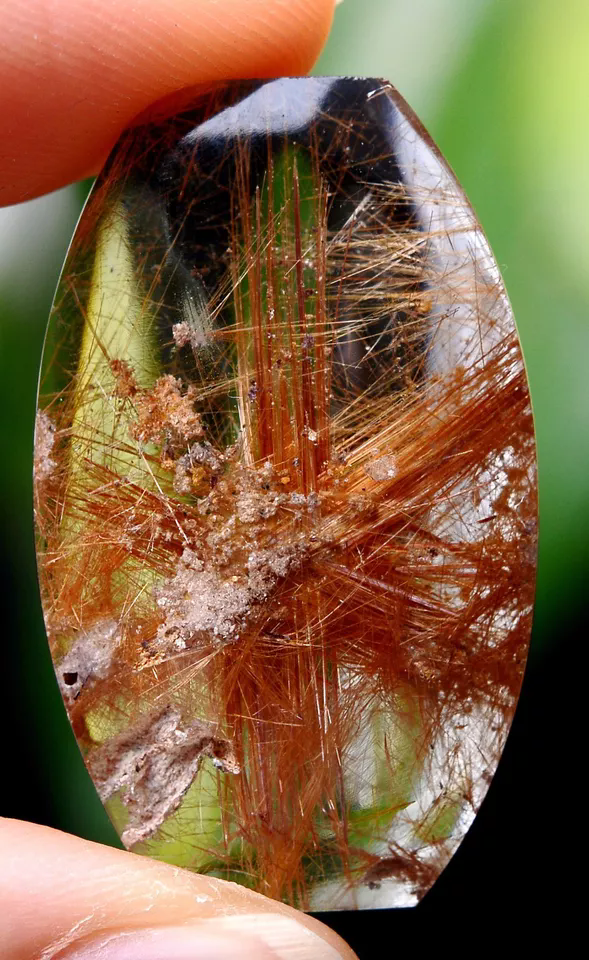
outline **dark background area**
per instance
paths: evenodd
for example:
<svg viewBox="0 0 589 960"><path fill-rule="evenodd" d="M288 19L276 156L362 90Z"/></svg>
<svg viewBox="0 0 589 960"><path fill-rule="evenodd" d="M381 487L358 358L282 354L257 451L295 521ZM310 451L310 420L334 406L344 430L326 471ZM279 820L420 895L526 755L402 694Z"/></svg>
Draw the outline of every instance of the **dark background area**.
<svg viewBox="0 0 589 960"><path fill-rule="evenodd" d="M420 944L456 944L456 933L475 922L484 930L500 930L514 918L521 931L545 926L559 916L568 892L567 879L578 820L573 791L578 791L569 756L582 641L586 634L586 590L589 526L589 271L588 165L589 147L589 5L583 0L405 0L347 0L337 11L333 33L316 73L384 76L395 84L428 127L472 200L502 269L519 327L530 378L538 438L540 498L540 558L535 626L523 692L504 756L480 814L453 861L418 909L324 916L364 958L375 954L367 946L382 934L387 944L400 934L421 938ZM0 352L1 430L0 508L2 512L2 656L0 678L3 784L0 805L1 814L44 823L105 843L119 843L83 767L53 676L37 591L32 522L31 458L36 382L45 324L61 262L86 190L87 184L0 214Z"/></svg>

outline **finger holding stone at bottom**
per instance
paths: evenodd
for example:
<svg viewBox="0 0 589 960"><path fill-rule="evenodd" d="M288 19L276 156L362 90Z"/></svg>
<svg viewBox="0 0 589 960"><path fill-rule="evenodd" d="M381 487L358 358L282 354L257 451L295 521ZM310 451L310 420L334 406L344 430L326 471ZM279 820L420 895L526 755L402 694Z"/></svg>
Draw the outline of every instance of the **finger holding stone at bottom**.
<svg viewBox="0 0 589 960"><path fill-rule="evenodd" d="M354 960L355 955L337 935L313 918L238 885L169 866L133 854L105 847L38 825L0 819L0 849L2 853L0 869L0 940L3 960L136 960L166 960L233 956L234 960L270 960L283 957L293 960ZM140 946L131 954L134 937Z"/></svg>

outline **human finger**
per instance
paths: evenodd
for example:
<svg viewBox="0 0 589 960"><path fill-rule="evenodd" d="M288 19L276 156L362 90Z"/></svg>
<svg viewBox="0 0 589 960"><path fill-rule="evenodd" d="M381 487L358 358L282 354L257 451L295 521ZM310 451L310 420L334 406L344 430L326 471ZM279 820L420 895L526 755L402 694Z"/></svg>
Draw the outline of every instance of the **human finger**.
<svg viewBox="0 0 589 960"><path fill-rule="evenodd" d="M327 37L335 0L136 0L131 4L115 0L5 0L0 35L0 120L3 132L0 144L0 205L25 200L95 172L122 129L151 104L184 88L211 86L223 80L307 73Z"/></svg>
<svg viewBox="0 0 589 960"><path fill-rule="evenodd" d="M102 846L39 825L0 819L0 848L2 852L0 875L0 940L3 960L155 960L301 960L354 960L355 955L335 933L313 918L234 883L167 866L144 857Z"/></svg>

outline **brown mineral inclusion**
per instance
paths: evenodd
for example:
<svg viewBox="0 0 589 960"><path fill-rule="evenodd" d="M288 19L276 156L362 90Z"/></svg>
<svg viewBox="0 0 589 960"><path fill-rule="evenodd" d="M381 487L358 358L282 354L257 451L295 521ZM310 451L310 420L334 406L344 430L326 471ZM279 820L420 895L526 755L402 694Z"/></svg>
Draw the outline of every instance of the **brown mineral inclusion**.
<svg viewBox="0 0 589 960"><path fill-rule="evenodd" d="M59 685L90 774L125 845L211 876L231 879L311 911L414 904L429 889L459 844L480 806L504 745L521 684L530 631L536 560L535 445L528 389L512 313L494 260L461 189L413 114L389 84L367 79L300 78L226 85L168 120L133 128L122 137L91 195L67 259L49 325L41 378L35 452L35 501L40 575L46 623Z"/></svg>

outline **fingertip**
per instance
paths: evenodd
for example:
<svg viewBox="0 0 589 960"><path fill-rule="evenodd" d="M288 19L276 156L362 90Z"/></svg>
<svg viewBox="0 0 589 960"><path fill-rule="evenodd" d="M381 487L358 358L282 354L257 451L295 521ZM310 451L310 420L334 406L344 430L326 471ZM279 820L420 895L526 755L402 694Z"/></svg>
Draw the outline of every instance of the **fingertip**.
<svg viewBox="0 0 589 960"><path fill-rule="evenodd" d="M4 40L0 39L0 109L4 140L0 149L0 204L14 203L54 189L95 171L123 128L149 105L175 91L196 86L211 86L224 80L307 73L314 62L329 32L335 0L154 0L138 0L131 6L115 0L62 0L57 8L46 0L10 0L3 14Z"/></svg>
<svg viewBox="0 0 589 960"><path fill-rule="evenodd" d="M299 960L294 948L301 941L300 960L309 960L303 945L315 944L314 960L354 960L355 955L340 937L317 920L237 884L175 868L138 855L95 844L44 826L0 818L0 848L3 852L0 873L0 939L2 960L28 960L32 957L73 958L78 948L93 949L105 936L116 935L123 943L136 935L140 946L142 937L149 937L145 931L205 924L204 930L245 942L254 941L258 932L270 951L289 948L288 960ZM103 960L103 955L89 953L89 960Z"/></svg>

